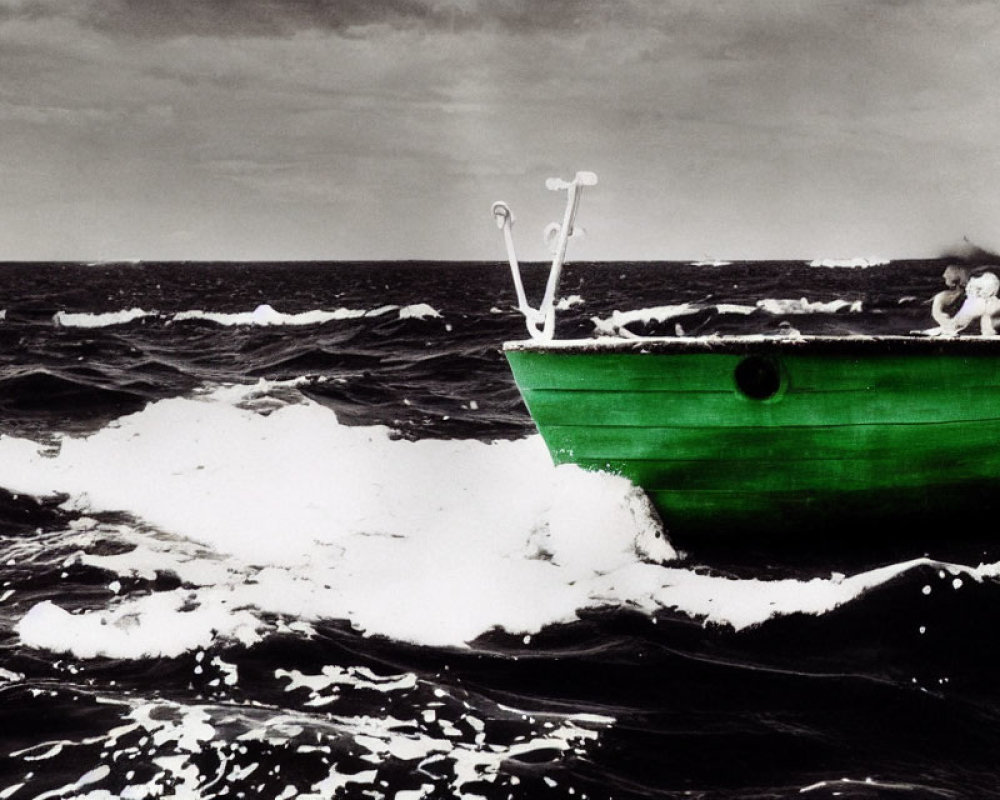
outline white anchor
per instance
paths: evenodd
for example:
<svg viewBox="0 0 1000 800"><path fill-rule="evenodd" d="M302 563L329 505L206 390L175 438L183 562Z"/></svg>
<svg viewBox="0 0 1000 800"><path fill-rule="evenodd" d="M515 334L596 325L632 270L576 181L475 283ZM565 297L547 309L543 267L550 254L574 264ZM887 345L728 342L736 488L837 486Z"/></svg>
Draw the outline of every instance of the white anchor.
<svg viewBox="0 0 1000 800"><path fill-rule="evenodd" d="M567 203L562 223L552 223L545 228L544 235L546 241L550 243L555 240L553 260L542 301L537 308L531 307L527 301L515 252L512 233L513 215L507 203L500 201L493 203L492 210L498 227L502 229L516 292L519 310L525 318L527 329L532 339L548 341L553 338L555 319L554 302L568 241L576 233L582 233L582 229L574 230L574 223L583 187L597 185L598 179L593 172L579 171L570 182L557 178L551 178L546 181L546 188L554 191L567 190Z"/></svg>

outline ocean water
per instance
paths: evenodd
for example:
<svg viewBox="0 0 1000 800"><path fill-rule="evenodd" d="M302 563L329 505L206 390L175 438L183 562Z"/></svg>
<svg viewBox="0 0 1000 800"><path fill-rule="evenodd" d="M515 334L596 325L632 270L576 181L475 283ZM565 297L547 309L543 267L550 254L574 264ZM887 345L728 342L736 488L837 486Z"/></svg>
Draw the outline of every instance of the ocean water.
<svg viewBox="0 0 1000 800"><path fill-rule="evenodd" d="M1000 551L995 530L953 530L914 545L844 551L834 542L792 555L757 542L715 551L676 547L640 493L619 477L553 466L522 405L500 350L503 341L525 337L505 266L498 264L0 264L0 800L30 798L848 798L1000 797ZM612 330L636 333L905 333L930 327L929 306L945 261L849 267L787 263L570 265L563 276L559 335L584 337ZM537 298L546 270L535 266L525 282Z"/></svg>

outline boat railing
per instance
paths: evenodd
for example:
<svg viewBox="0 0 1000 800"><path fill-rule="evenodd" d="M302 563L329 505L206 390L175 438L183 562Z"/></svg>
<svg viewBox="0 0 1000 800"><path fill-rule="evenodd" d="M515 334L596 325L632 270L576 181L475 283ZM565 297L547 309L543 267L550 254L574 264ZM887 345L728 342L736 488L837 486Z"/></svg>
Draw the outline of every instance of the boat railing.
<svg viewBox="0 0 1000 800"><path fill-rule="evenodd" d="M502 230L515 288L519 310L525 318L527 329L532 339L547 341L553 339L555 322L555 298L565 257L568 241L576 232L574 225L583 187L597 185L598 179L594 172L578 171L572 180L568 181L553 177L546 181L546 188L553 191L567 190L567 201L562 223L552 223L545 228L544 235L547 242L554 242L554 255L542 300L537 308L532 307L527 299L514 246L512 230L514 218L509 205L502 201L495 202L491 209L498 227Z"/></svg>

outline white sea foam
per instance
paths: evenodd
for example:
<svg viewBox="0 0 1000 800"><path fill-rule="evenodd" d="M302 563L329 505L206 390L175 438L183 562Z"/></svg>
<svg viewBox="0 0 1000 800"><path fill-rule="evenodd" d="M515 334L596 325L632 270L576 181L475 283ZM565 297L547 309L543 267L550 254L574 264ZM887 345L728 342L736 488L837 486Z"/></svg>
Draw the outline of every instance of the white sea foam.
<svg viewBox="0 0 1000 800"><path fill-rule="evenodd" d="M615 309L609 318L592 317L591 320L595 328L595 332L601 335L618 335L624 332L628 325L635 323L661 323L674 318L698 312L703 307L686 303L638 309L624 312Z"/></svg>
<svg viewBox="0 0 1000 800"><path fill-rule="evenodd" d="M172 316L173 321L204 320L227 326L258 326L287 325L291 326L319 324L335 320L352 319L366 316L366 311L344 308L329 312L316 310L294 314L287 314L276 311L271 305L262 304L250 312L225 313L194 310L180 312Z"/></svg>
<svg viewBox="0 0 1000 800"><path fill-rule="evenodd" d="M441 316L439 312L426 303L403 306L388 305L368 310L361 309L339 308L332 311L314 310L292 314L282 313L267 304L262 304L250 312L227 313L196 310L184 311L173 315L173 320L178 321L198 319L210 321L225 326L296 326L320 324L339 320L377 317L396 311L399 319L422 319Z"/></svg>
<svg viewBox="0 0 1000 800"><path fill-rule="evenodd" d="M713 308L717 313L749 315L758 310L777 315L794 314L835 313L845 308L856 313L862 310L862 301L850 301L839 299L826 302L810 301L806 298L796 299L779 299L767 298L758 301L754 306L735 304L706 305L687 303L636 309L628 311L614 310L609 318L591 317L596 334L600 336L630 336L629 325L637 323L646 324L659 323Z"/></svg>
<svg viewBox="0 0 1000 800"><path fill-rule="evenodd" d="M520 636L575 619L580 609L626 605L652 614L667 607L707 622L741 629L792 613L822 614L909 570L932 563L919 560L853 575L806 580L741 580L694 571L678 564L643 495L622 478L552 464L539 437L485 444L477 441L397 441L386 428L341 426L329 409L306 400L259 414L247 408L247 400L269 386L225 388L200 397L162 400L86 438L64 438L55 457L26 440L0 436L0 486L41 496L66 491L77 509L125 511L143 523L118 532L137 549L116 555L80 554L74 558L123 578L172 572L183 587L140 596L108 589L106 607L72 615L51 601L33 605L16 627L24 644L85 658L100 655L127 658L175 654L208 647L217 637L250 645L292 620L297 626L326 619L346 619L363 632L429 645L458 647L497 627ZM977 580L996 577L986 568L968 575ZM74 536L99 535L83 526Z"/></svg>
<svg viewBox="0 0 1000 800"><path fill-rule="evenodd" d="M74 313L59 311L53 317L54 323L62 327L95 328L107 327L129 323L142 318L157 316L157 312L148 312L138 308L104 313Z"/></svg>
<svg viewBox="0 0 1000 800"><path fill-rule="evenodd" d="M399 319L418 319L437 318L441 317L440 312L424 302L419 304L413 304L405 306L399 309Z"/></svg>
<svg viewBox="0 0 1000 800"><path fill-rule="evenodd" d="M877 257L857 257L848 259L816 259L809 262L809 266L816 267L866 268L885 265L891 263L890 260Z"/></svg>
<svg viewBox="0 0 1000 800"><path fill-rule="evenodd" d="M521 780L507 768L511 758L538 759L535 763L550 761L568 751L580 753L614 722L610 717L588 714L541 714L530 717L519 710L483 701L480 713L442 689L433 690L411 672L374 680L357 670L313 675L278 670L275 677L291 681L284 691L310 693L305 707L335 707L323 717L296 713L260 715L250 707L178 704L168 700L118 699L109 702L122 707L123 724L96 738L47 742L14 754L32 762L72 758L77 747L98 745L111 763L127 763L138 757L149 767L140 777L134 770L125 773L125 785L113 794L101 788L79 795L78 790L101 783L112 773L106 764L85 772L76 781L36 797L138 800L163 796L191 798L243 795L248 779L254 783L276 777L280 766L267 759L269 752L295 752L302 762L311 761L312 769L287 775L289 782L277 797L319 799L340 796L341 790L368 795L386 761L416 762L416 771L427 777L421 790L395 791L394 797L425 797L437 787L452 796L479 797L485 783L499 790ZM404 703L426 703L427 709L414 719L401 719L388 712L369 716L336 712L340 694L373 688L387 695L396 695ZM512 742L497 744L485 742L485 719L500 720L523 731ZM219 764L211 773L205 773L205 756ZM435 713L439 707L448 711L454 722ZM35 773L27 773L21 786L29 785ZM347 768L339 763L346 750ZM371 768L359 769L355 761Z"/></svg>
<svg viewBox="0 0 1000 800"><path fill-rule="evenodd" d="M245 387L201 398L160 401L85 439L64 438L57 458L22 440L0 437L0 483L11 490L39 495L68 491L78 509L121 509L164 531L207 545L211 559L192 551L179 558L155 552L153 540L133 554L86 559L123 576L165 566L200 588L192 600L187 590L157 593L154 600L110 596L108 609L71 616L54 605L36 605L18 627L26 644L88 656L100 653L129 657L204 647L211 632L251 642L254 630L241 607L303 619L342 618L369 632L426 643L459 645L498 625L513 631L533 631L550 622L574 619L576 609L587 605L587 579L634 562L640 549L659 559L672 556L643 497L621 478L552 467L538 437L516 442L393 441L387 429L340 426L330 410L310 402L286 406L264 416L232 404L250 391ZM223 570L216 569L220 552L228 557Z"/></svg>
<svg viewBox="0 0 1000 800"><path fill-rule="evenodd" d="M154 318L168 321L203 320L226 326L297 326L314 325L337 321L380 317L395 312L398 319L416 319L441 318L441 312L424 302L405 306L387 305L370 309L340 308L329 310L317 309L291 314L278 311L268 304L260 305L252 311L231 313L191 310L168 314L136 308L104 313L75 313L60 311L53 316L53 322L61 327L98 328L126 324L145 318ZM0 320L5 317L5 311L0 311Z"/></svg>
<svg viewBox="0 0 1000 800"><path fill-rule="evenodd" d="M24 676L23 674L11 671L4 668L0 668L0 681L7 682L17 682L23 680Z"/></svg>
<svg viewBox="0 0 1000 800"><path fill-rule="evenodd" d="M721 314L735 314L748 315L753 313L757 310L757 306L750 306L738 304L718 304L715 309Z"/></svg>
<svg viewBox="0 0 1000 800"><path fill-rule="evenodd" d="M557 311L563 311L568 310L574 306L583 304L584 302L583 298L577 294L566 297L560 298L558 302L554 305Z"/></svg>
<svg viewBox="0 0 1000 800"><path fill-rule="evenodd" d="M758 307L768 313L776 315L828 313L836 313L846 308L852 313L860 313L863 309L862 300L850 301L842 299L837 299L830 301L811 301L806 298L794 299L779 299L767 298L757 302Z"/></svg>
<svg viewBox="0 0 1000 800"><path fill-rule="evenodd" d="M186 612L185 605L192 600L188 592L160 592L138 598L106 612L75 616L49 601L34 605L18 625L23 643L32 647L59 652L68 652L82 659L108 655L134 659L159 656L174 657L186 652L210 646L217 638L240 642L249 646L261 639L256 630L257 618L245 611L232 608L223 595L203 595L196 598L197 613Z"/></svg>

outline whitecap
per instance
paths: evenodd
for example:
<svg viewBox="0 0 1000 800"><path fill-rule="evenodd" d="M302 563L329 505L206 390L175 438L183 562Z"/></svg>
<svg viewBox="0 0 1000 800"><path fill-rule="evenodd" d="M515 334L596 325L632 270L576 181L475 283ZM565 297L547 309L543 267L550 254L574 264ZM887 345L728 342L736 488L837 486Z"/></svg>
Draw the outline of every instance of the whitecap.
<svg viewBox="0 0 1000 800"><path fill-rule="evenodd" d="M250 312L225 313L196 310L184 311L173 315L173 321L196 320L204 320L227 326L259 326L286 325L290 326L319 324L335 320L352 319L364 317L366 312L361 310L342 308L331 312L315 310L293 314L280 313L268 304L262 304Z"/></svg>
<svg viewBox="0 0 1000 800"><path fill-rule="evenodd" d="M628 325L635 323L661 323L674 318L698 312L702 307L685 302L686 303L637 309L624 312L615 309L608 318L592 317L591 320L598 335L620 335L628 332L624 330Z"/></svg>
<svg viewBox="0 0 1000 800"><path fill-rule="evenodd" d="M673 556L646 498L621 477L583 471L573 466L553 467L538 436L515 442L441 441L395 441L387 428L341 426L329 409L309 401L281 407L265 416L238 406L238 395L261 389L239 386L197 399L162 400L86 438L63 438L58 455L46 457L41 446L9 437L0 438L0 485L41 496L66 491L77 510L124 510L151 526L199 545L164 553L149 536L131 554L85 556L86 563L125 576L168 570L200 589L157 593L154 600L109 594L109 608L71 616L54 604L36 605L17 626L25 644L85 656L136 657L208 646L212 636L250 642L269 629L262 617L273 613L301 620L345 618L364 631L427 644L460 645L495 627L530 633L552 622L575 620L576 610L588 606L588 580L646 557L662 560Z"/></svg>
<svg viewBox="0 0 1000 800"><path fill-rule="evenodd" d="M780 299L766 298L757 302L757 307L770 314L776 315L797 314L836 313L846 308L852 313L859 313L863 310L862 301L858 300L852 301L837 299L830 301L811 301L804 297L797 299Z"/></svg>
<svg viewBox="0 0 1000 800"><path fill-rule="evenodd" d="M580 294L574 294L567 297L560 298L558 302L554 305L557 311L565 311L575 306L584 304L584 300Z"/></svg>
<svg viewBox="0 0 1000 800"><path fill-rule="evenodd" d="M833 259L829 258L813 260L807 263L813 267L842 268L866 268L891 264L890 260L878 257L855 257L847 259Z"/></svg>
<svg viewBox="0 0 1000 800"><path fill-rule="evenodd" d="M740 314L745 316L753 313L757 310L757 306L751 306L739 304L718 304L715 309L721 314Z"/></svg>
<svg viewBox="0 0 1000 800"><path fill-rule="evenodd" d="M130 323L138 319L156 316L158 312L148 312L138 308L104 313L73 313L62 311L57 312L53 317L53 321L56 325L64 327L93 328L99 328Z"/></svg>
<svg viewBox="0 0 1000 800"><path fill-rule="evenodd" d="M406 305L399 309L399 319L416 319L437 318L441 317L440 311L425 303Z"/></svg>
<svg viewBox="0 0 1000 800"><path fill-rule="evenodd" d="M422 319L441 316L440 312L427 304L422 303L405 306L387 305L371 309L340 308L329 311L319 309L296 313L286 313L278 311L268 304L260 305L250 312L213 312L201 310L191 310L179 312L172 316L172 321L199 320L209 321L224 326L295 326L314 325L343 320L378 317L396 311L399 319Z"/></svg>

